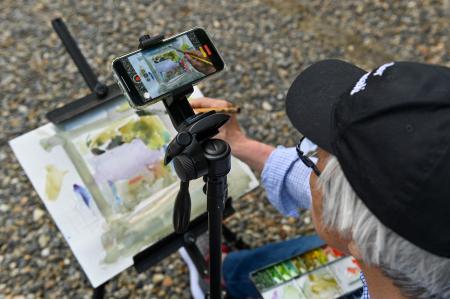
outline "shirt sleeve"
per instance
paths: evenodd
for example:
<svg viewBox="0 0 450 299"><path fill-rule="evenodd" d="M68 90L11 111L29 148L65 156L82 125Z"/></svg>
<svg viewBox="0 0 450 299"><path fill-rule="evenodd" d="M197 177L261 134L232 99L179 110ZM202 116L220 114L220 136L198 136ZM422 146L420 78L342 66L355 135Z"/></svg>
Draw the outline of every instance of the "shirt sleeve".
<svg viewBox="0 0 450 299"><path fill-rule="evenodd" d="M281 213L287 216L299 216L298 210L301 208L309 209L311 205L311 196L309 182L309 178L311 173L311 169L305 165L298 157L295 147L287 148L279 145L271 154L266 162L262 172L262 184L266 191L269 200L274 207Z"/></svg>

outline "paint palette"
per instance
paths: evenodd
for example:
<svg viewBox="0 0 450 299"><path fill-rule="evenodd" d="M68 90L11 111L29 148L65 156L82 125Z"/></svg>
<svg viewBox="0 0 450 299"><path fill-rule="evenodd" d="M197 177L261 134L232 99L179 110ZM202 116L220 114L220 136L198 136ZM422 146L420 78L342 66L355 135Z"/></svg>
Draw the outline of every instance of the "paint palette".
<svg viewBox="0 0 450 299"><path fill-rule="evenodd" d="M269 266L251 273L251 279L264 299L325 299L342 298L359 290L362 286L362 282L359 280L360 270L358 263L353 257L345 256L338 251L328 246L324 246Z"/></svg>

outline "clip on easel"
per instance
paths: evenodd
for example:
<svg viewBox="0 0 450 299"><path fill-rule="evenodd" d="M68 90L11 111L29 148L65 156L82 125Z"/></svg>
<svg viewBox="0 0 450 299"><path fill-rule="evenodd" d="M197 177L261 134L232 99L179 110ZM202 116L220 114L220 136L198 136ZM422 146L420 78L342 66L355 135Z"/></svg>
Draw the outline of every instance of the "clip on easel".
<svg viewBox="0 0 450 299"><path fill-rule="evenodd" d="M90 89L92 93L88 95L47 113L46 116L49 121L55 124L60 124L95 108L107 102L122 96L122 92L117 84L106 85L100 82L78 47L77 43L71 35L62 19L58 18L51 21L52 25ZM133 257L135 269L140 273L145 271L168 256L177 251L180 247L184 247L195 265L201 277L206 278L209 274L207 264L196 244L197 237L205 233L208 229L208 214L204 213L189 223L187 229L183 234L173 233L165 237ZM188 94L192 93L192 86L175 91L172 97L164 100L164 104L176 129L180 132L192 124L196 117L186 98ZM221 225L223 236L237 249L249 248L246 244L224 225ZM152 38L145 36L141 38L139 47L144 48L162 41L163 36L159 35ZM93 298L104 298L106 282L94 289ZM224 218L233 214L232 200L228 197L223 213ZM210 290L202 278L200 285L206 294ZM182 214L178 221L186 222Z"/></svg>
<svg viewBox="0 0 450 299"><path fill-rule="evenodd" d="M47 119L53 123L58 124L97 107L109 101L122 95L122 93L118 85L114 84L106 86L105 84L100 82L80 50L76 42L68 30L64 22L61 18L56 18L50 22L63 43L67 51L76 65L79 71L82 75L86 83L89 87L92 93L82 98L72 102L62 107L49 112L46 115Z"/></svg>

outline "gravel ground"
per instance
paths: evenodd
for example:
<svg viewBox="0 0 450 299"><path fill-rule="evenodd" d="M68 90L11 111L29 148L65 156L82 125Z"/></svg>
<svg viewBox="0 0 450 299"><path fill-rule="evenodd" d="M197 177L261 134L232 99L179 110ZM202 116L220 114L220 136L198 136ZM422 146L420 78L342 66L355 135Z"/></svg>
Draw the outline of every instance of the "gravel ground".
<svg viewBox="0 0 450 299"><path fill-rule="evenodd" d="M438 1L301 1L283 0L145 1L131 5L114 1L42 1L3 0L0 4L1 17L0 48L1 85L0 152L1 172L0 185L0 298L78 298L89 297L91 291L88 282L61 235L48 215L7 144L8 140L46 123L45 112L86 94L88 90L50 25L51 18L62 16L79 42L80 46L102 80L113 83L109 63L117 55L135 49L137 37L144 33L175 33L194 26L202 26L212 33L228 65L228 70L220 77L202 84L203 91L209 96L226 98L242 106L244 111L239 118L248 135L272 144L293 145L299 136L287 122L284 110L284 97L289 85L297 73L313 62L326 58L339 58L351 61L365 68L371 68L391 60L413 60L450 66L449 51L450 5L448 0ZM311 231L310 219L307 213L300 219L282 217L268 204L263 190L259 189L234 202L238 212L227 222L252 247ZM121 274L107 286L107 298L189 298L187 269L176 254L147 272L138 275L133 268Z"/></svg>

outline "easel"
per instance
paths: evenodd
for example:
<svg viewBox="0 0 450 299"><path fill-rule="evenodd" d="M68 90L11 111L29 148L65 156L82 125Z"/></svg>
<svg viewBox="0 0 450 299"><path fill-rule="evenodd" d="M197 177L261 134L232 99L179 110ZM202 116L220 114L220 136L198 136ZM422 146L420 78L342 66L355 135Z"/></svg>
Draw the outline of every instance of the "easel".
<svg viewBox="0 0 450 299"><path fill-rule="evenodd" d="M62 19L58 18L52 21L52 26L62 41L66 49L75 63L92 93L82 98L47 113L48 120L57 125L95 108L107 102L122 96L120 88L115 84L107 86L100 82L78 47L77 43L71 35ZM172 233L133 257L135 269L140 273L144 272L157 263L177 251L180 247L184 247L192 260L202 279L207 277L209 273L207 264L195 242L197 238L208 230L208 217L206 212L192 221L189 225L187 231L182 234ZM234 248L241 249L249 247L230 230L226 226L222 225L222 233L226 240L233 244ZM227 198L223 212L224 219L234 213L232 205L232 198ZM103 298L105 293L106 282L94 289L93 298ZM208 293L208 285L201 284L204 293ZM165 103L166 107L169 103Z"/></svg>

